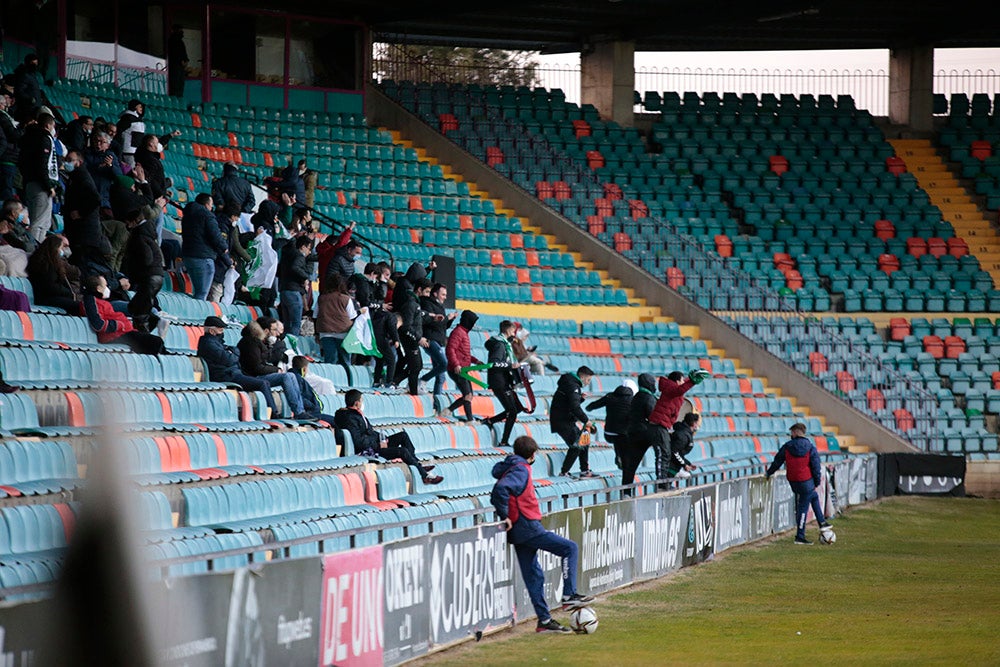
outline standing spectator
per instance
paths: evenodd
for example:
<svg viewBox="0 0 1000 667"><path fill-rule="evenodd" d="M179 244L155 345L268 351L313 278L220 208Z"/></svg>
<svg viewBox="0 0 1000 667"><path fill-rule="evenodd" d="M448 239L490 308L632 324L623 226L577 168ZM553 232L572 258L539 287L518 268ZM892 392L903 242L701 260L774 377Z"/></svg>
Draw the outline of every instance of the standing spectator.
<svg viewBox="0 0 1000 667"><path fill-rule="evenodd" d="M355 272L355 261L362 253L362 247L353 240L347 242L345 245L336 250L327 266L324 281L329 280L331 275L335 273L340 275L345 281L349 281Z"/></svg>
<svg viewBox="0 0 1000 667"><path fill-rule="evenodd" d="M506 422L498 447L510 447L509 439L518 415L523 409L515 390L516 384L520 381L518 367L510 342L515 327L511 321L505 320L500 323L500 336L487 339L485 345L488 354L487 361L490 365L487 374L487 384L500 403L504 410L492 417L480 418L483 423L491 426L502 421Z"/></svg>
<svg viewBox="0 0 1000 667"><path fill-rule="evenodd" d="M530 436L521 436L515 440L512 454L494 466L492 474L496 481L491 493L491 502L501 520L509 544L513 545L522 577L537 616L536 632L570 633L571 629L560 624L552 618L544 593L544 577L536 555L540 549L563 559L562 568L562 609L571 609L580 607L592 602L593 598L579 594L576 589L576 576L579 547L575 542L545 529L541 522L542 517L534 487L531 465L539 446Z"/></svg>
<svg viewBox="0 0 1000 667"><path fill-rule="evenodd" d="M224 335L227 322L216 316L208 316L204 322L204 333L199 340L197 352L204 363L209 382L218 382L235 383L245 391L262 393L272 416L277 416L278 412L273 396L270 383L264 378L252 377L241 372L239 350L224 343Z"/></svg>
<svg viewBox="0 0 1000 667"><path fill-rule="evenodd" d="M91 136L94 129L94 120L91 116L84 115L70 121L59 135L60 139L67 149L74 149L83 152L91 145Z"/></svg>
<svg viewBox="0 0 1000 667"><path fill-rule="evenodd" d="M373 317L373 335L377 346L382 356L376 358L372 385L376 388L390 388L395 375L396 366L401 346L399 335L399 329L402 325L402 318L399 314L388 311L376 311L377 317Z"/></svg>
<svg viewBox="0 0 1000 667"><path fill-rule="evenodd" d="M314 207L315 199L315 193L318 183L318 174L313 170L305 166L305 159L300 162L300 168L305 167L305 171L300 173L304 182L304 203L306 208L311 209Z"/></svg>
<svg viewBox="0 0 1000 667"><path fill-rule="evenodd" d="M592 434L596 432L596 427L589 423L589 419L582 407L584 386L589 385L594 373L588 366L580 366L576 372L568 372L562 375L557 384L557 388L550 403L550 432L560 435L568 448L560 473L561 476L569 476L574 463L579 457L581 478L594 476L589 467L589 444L581 444L580 439L585 430ZM577 422L583 424L579 428Z"/></svg>
<svg viewBox="0 0 1000 667"><path fill-rule="evenodd" d="M130 212L125 219L130 231L123 263L123 269L130 281L134 294L129 304L129 309L135 329L141 332L148 332L155 324L151 322L151 316L164 280L163 257L160 247L156 240L155 223L143 216L142 209Z"/></svg>
<svg viewBox="0 0 1000 667"><path fill-rule="evenodd" d="M363 413L363 401L361 392L352 388L345 395L345 407L338 410L334 417L335 428L346 430L351 436L356 455L372 458L378 456L388 460L400 459L408 465L416 468L425 484L438 484L444 479L440 476L430 476L430 472L435 466L423 466L417 457L411 440L404 430L384 437L373 428Z"/></svg>
<svg viewBox="0 0 1000 667"><path fill-rule="evenodd" d="M317 302L317 312L315 320L315 333L318 338L325 363L338 363L346 366L350 364L350 357L341 345L357 316L357 312L344 280L340 275L334 275L322 289Z"/></svg>
<svg viewBox="0 0 1000 667"><path fill-rule="evenodd" d="M419 378L422 367L422 360L420 349L429 347L429 343L424 335L423 328L423 315L420 305L420 297L429 295L432 284L427 280L422 278L417 281L413 289L407 289L402 299L398 312L403 320L400 330L400 339L403 351L402 363L398 364L393 384L400 384L403 380L407 381L408 394L419 395Z"/></svg>
<svg viewBox="0 0 1000 667"><path fill-rule="evenodd" d="M423 333L428 342L427 351L432 363L431 369L420 378L421 384L420 389L426 391L426 382L433 378L434 382L433 393L436 409L440 411L443 406L439 403L440 397L443 393L445 377L448 365L445 350L447 342L447 332L453 323L457 313L453 312L447 315L444 306L447 297L447 288L443 284L437 283L432 286L430 294L420 298L420 306L423 313Z"/></svg>
<svg viewBox="0 0 1000 667"><path fill-rule="evenodd" d="M700 427L700 416L696 413L692 412L685 415L682 420L674 424L671 434L671 454L667 469L668 477L687 478L693 470L697 469L697 465L688 460L687 455L693 450L694 435Z"/></svg>
<svg viewBox="0 0 1000 667"><path fill-rule="evenodd" d="M710 375L705 371L697 369L691 371L687 377L680 371L671 372L668 376L659 378L658 386L660 395L654 408L649 417L649 435L656 459L656 474L658 480L667 479L667 467L670 455L670 429L677 420L684 398L684 394Z"/></svg>
<svg viewBox="0 0 1000 667"><path fill-rule="evenodd" d="M363 273L356 273L352 275L348 281L348 286L353 292L356 301L360 307L367 307L375 309L380 309L382 304L379 298L379 283L377 282L378 266L377 264L370 262L365 266Z"/></svg>
<svg viewBox="0 0 1000 667"><path fill-rule="evenodd" d="M29 259L27 270L34 294L34 302L38 305L50 306L63 309L69 314L75 315L79 312L81 271L66 260L72 253L68 241L62 235L49 235L38 247Z"/></svg>
<svg viewBox="0 0 1000 667"><path fill-rule="evenodd" d="M100 196L100 205L105 208L111 208L111 202L110 195L112 186L124 173L120 161L110 148L110 138L104 131L93 134L90 147L84 152L84 162L94 181Z"/></svg>
<svg viewBox="0 0 1000 667"><path fill-rule="evenodd" d="M161 154L172 136L180 133L176 132L173 134L160 137L151 134L142 136L139 140L139 145L133 155L133 167L141 165L145 179L149 185L150 191L154 199L164 198L169 199L169 194L165 173L162 162Z"/></svg>
<svg viewBox="0 0 1000 667"><path fill-rule="evenodd" d="M239 204L235 202L229 202L222 209L217 211L215 215L220 234L227 245L229 251L228 256L235 264L237 271L243 271L251 261L251 257L243 247L240 240L239 225L241 214ZM227 258L216 255L215 263L215 272L209 298L213 301L222 301L225 293L225 278L230 267L226 262ZM240 280L238 276L234 289L234 296Z"/></svg>
<svg viewBox="0 0 1000 667"><path fill-rule="evenodd" d="M252 321L242 329L242 338L238 344L240 369L247 375L264 379L272 386L280 386L284 392L285 401L293 418L303 413L303 407L300 389L297 380L293 374L282 372L278 367L266 362L266 351L264 341L266 336L265 332L256 321Z"/></svg>
<svg viewBox="0 0 1000 667"><path fill-rule="evenodd" d="M471 345L469 335L478 320L478 315L470 310L464 310L460 316L459 323L452 331L448 338L446 348L447 372L461 394L451 405L441 411L440 416L449 418L460 405L466 414L466 421L473 421L472 405L473 389L470 381L459 374L462 369L474 364L478 365L483 363L471 354Z"/></svg>
<svg viewBox="0 0 1000 667"><path fill-rule="evenodd" d="M65 234L73 250L73 263L77 265L85 276L95 275L108 268L108 258L112 253L111 245L104 233L100 218L100 197L95 183L88 170L84 166L81 151L72 150L67 154L64 165L68 180L63 207Z"/></svg>
<svg viewBox="0 0 1000 667"><path fill-rule="evenodd" d="M39 70L39 57L34 53L30 53L25 56L22 64L17 66L13 74L15 101L16 118L23 124L33 117L35 111L42 103L41 86Z"/></svg>
<svg viewBox="0 0 1000 667"><path fill-rule="evenodd" d="M288 166L282 171L283 187L284 191L289 195L295 198L286 204L290 206L298 208L306 206L306 189L304 177L307 171L306 160L302 159L294 166L290 160Z"/></svg>
<svg viewBox="0 0 1000 667"><path fill-rule="evenodd" d="M140 332L134 329L132 324L125 315L115 310L109 300L111 292L104 276L97 275L87 278L78 314L86 318L90 327L96 334L100 343L120 343L128 346L131 351L138 354L157 355L165 352L164 344L162 336L166 328L167 322L162 320L164 326L159 329L160 337L146 332Z"/></svg>
<svg viewBox="0 0 1000 667"><path fill-rule="evenodd" d="M256 203L250 182L239 175L237 166L232 162L227 162L223 167L223 175L215 180L212 185L212 194L215 205L220 209L231 203L236 204L242 213L253 213Z"/></svg>
<svg viewBox="0 0 1000 667"><path fill-rule="evenodd" d="M13 90L4 85L0 89L0 198L4 201L14 198L15 192L14 184L18 173L17 169L19 158L19 143L21 135L21 131L10 112L14 99Z"/></svg>
<svg viewBox="0 0 1000 667"><path fill-rule="evenodd" d="M606 411L605 424L605 438L613 445L615 452L615 459L617 467L622 468L623 453L628 441L627 435L629 410L634 396L639 388L633 380L627 379L612 392L590 403L585 407L589 411L604 407Z"/></svg>
<svg viewBox="0 0 1000 667"><path fill-rule="evenodd" d="M175 24L172 28L168 41L168 95L175 97L183 97L189 59L185 44L182 26Z"/></svg>
<svg viewBox="0 0 1000 667"><path fill-rule="evenodd" d="M146 128L143 118L146 105L137 99L133 99L128 102L127 108L120 117L116 125L116 140L121 147L122 161L131 167L135 165L137 161L136 154L139 148L143 147Z"/></svg>
<svg viewBox="0 0 1000 667"><path fill-rule="evenodd" d="M327 278L329 267L337 251L344 246L350 241L353 231L356 225L353 221L349 226L344 229L338 237L328 235L316 245L316 250L318 261L318 272L320 283L320 289L322 290Z"/></svg>
<svg viewBox="0 0 1000 667"><path fill-rule="evenodd" d="M224 257L228 266L233 265L228 256L228 248L219 231L218 225L212 213L212 197L205 193L200 193L194 202L189 203L184 209L182 237L182 254L186 270L191 279L193 288L193 299L206 300L215 274L215 257Z"/></svg>
<svg viewBox="0 0 1000 667"><path fill-rule="evenodd" d="M806 437L807 427L802 423L794 423L790 429L791 439L780 448L765 474L768 479L785 464L786 470L786 478L796 498L796 529L795 544L810 545L805 533L808 509L812 507L817 522L821 530L830 527L824 515L816 488L821 483L822 474L818 451L814 444Z"/></svg>
<svg viewBox="0 0 1000 667"><path fill-rule="evenodd" d="M31 234L40 244L52 226L52 205L59 179L59 166L54 144L55 118L48 113L40 113L35 123L27 126L20 140L18 164L22 177L28 209L31 220Z"/></svg>
<svg viewBox="0 0 1000 667"><path fill-rule="evenodd" d="M656 379L652 374L643 373L638 376L638 389L629 406L627 431L627 443L622 452L622 485L630 485L634 483L635 473L651 443L649 417L656 405ZM624 493L632 496L632 489L626 489Z"/></svg>
<svg viewBox="0 0 1000 667"><path fill-rule="evenodd" d="M280 258L278 272L280 296L280 310L281 318L289 334L296 336L300 334L306 288L306 283L310 280L311 272L307 258L312 254L313 242L309 236L298 236L293 243L286 245Z"/></svg>

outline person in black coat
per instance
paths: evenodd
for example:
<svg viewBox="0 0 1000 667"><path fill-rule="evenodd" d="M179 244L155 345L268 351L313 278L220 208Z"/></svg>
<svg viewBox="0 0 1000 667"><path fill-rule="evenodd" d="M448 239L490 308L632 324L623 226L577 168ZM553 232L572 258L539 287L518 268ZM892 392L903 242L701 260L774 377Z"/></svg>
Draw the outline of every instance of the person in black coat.
<svg viewBox="0 0 1000 667"><path fill-rule="evenodd" d="M261 392L272 415L279 414L273 398L270 382L263 378L253 377L243 373L240 366L240 353L238 349L224 343L224 332L227 326L224 320L216 316L208 316L204 322L204 333L199 340L197 352L203 363L208 381L217 382L233 383L250 392Z"/></svg>
<svg viewBox="0 0 1000 667"><path fill-rule="evenodd" d="M634 483L635 473L647 450L651 444L650 435L648 431L649 423L648 419L654 408L657 400L656 393L656 379L652 374L644 373L638 376L638 389L629 406L627 434L627 442L622 451L622 485L629 485ZM627 489L624 494L631 495L631 490Z"/></svg>
<svg viewBox="0 0 1000 667"><path fill-rule="evenodd" d="M223 168L223 175L214 181L212 185L212 195L216 207L221 208L231 202L237 204L241 212L248 213L253 213L256 203L250 182L238 175L238 168L233 162L227 162Z"/></svg>
<svg viewBox="0 0 1000 667"><path fill-rule="evenodd" d="M502 421L506 422L498 447L510 447L509 439L518 415L523 409L520 401L516 394L516 386L520 381L517 364L509 339L514 335L515 327L513 322L505 320L500 323L500 336L487 339L484 345L487 351L487 362L491 365L487 372L487 384L504 409L493 417L481 418L482 422L491 426Z"/></svg>
<svg viewBox="0 0 1000 667"><path fill-rule="evenodd" d="M111 208L111 200L110 195L112 186L123 173L122 167L119 159L110 149L110 138L105 132L99 132L94 135L92 144L84 153L84 162L96 185L101 199L101 207Z"/></svg>
<svg viewBox="0 0 1000 667"><path fill-rule="evenodd" d="M294 374L283 372L277 367L267 362L267 350L264 342L266 335L261 326L256 321L252 321L243 328L241 339L237 345L240 357L239 361L241 370L247 375L267 380L273 386L279 386L283 389L286 402L294 418L301 418L303 407L299 386Z"/></svg>
<svg viewBox="0 0 1000 667"><path fill-rule="evenodd" d="M19 155L19 142L21 135L21 131L10 112L14 101L13 91L5 86L0 86L0 198L4 201L11 199L15 196L14 182L16 178Z"/></svg>
<svg viewBox="0 0 1000 667"><path fill-rule="evenodd" d="M602 408L606 408L605 426L604 431L606 440L614 446L616 457L616 465L621 469L622 453L628 439L627 435L629 411L632 400L638 388L634 381L627 379L612 392L588 404L585 408L590 411Z"/></svg>
<svg viewBox="0 0 1000 667"><path fill-rule="evenodd" d="M686 457L693 450L694 435L700 426L700 415L692 412L685 415L682 420L675 423L671 432L671 449L669 461L667 467L667 473L669 477L685 478L690 476L690 472L696 469L697 465L690 462Z"/></svg>
<svg viewBox="0 0 1000 667"><path fill-rule="evenodd" d="M91 137L94 127L94 121L92 117L84 115L77 118L67 124L59 136L60 139L67 149L74 150L84 151L91 145Z"/></svg>
<svg viewBox="0 0 1000 667"><path fill-rule="evenodd" d="M154 199L163 197L169 199L165 173L160 153L165 150L173 134L169 134L158 137L152 134L145 134L142 139L141 144L136 150L134 156L135 164L142 166L147 181Z"/></svg>
<svg viewBox="0 0 1000 667"><path fill-rule="evenodd" d="M16 117L20 123L24 123L31 118L36 108L42 104L41 85L39 75L39 57L34 53L28 53L22 63L15 68L13 75L15 100L16 100Z"/></svg>
<svg viewBox="0 0 1000 667"><path fill-rule="evenodd" d="M188 204L184 210L182 226L182 254L185 266L193 286L193 298L203 300L207 299L215 274L217 257L224 257L226 266L232 266L232 261L228 254L228 245L222 237L216 220L211 211L212 205L212 197L204 192L197 196L195 201Z"/></svg>
<svg viewBox="0 0 1000 667"><path fill-rule="evenodd" d="M411 395L416 395L420 392L418 384L422 363L420 348L426 348L430 345L423 333L423 316L419 301L420 297L429 295L432 284L425 279L421 279L416 282L414 289L407 289L400 302L399 313L403 321L399 331L399 336L403 350L402 361L397 366L393 384L400 384L403 380L407 380L408 390Z"/></svg>
<svg viewBox="0 0 1000 667"><path fill-rule="evenodd" d="M379 456L387 460L400 459L408 465L416 467L425 484L439 484L443 477L428 475L434 466L425 466L420 463L408 434L403 431L385 437L374 429L363 413L363 399L360 391L353 389L345 393L345 407L338 410L334 416L334 427L349 432L354 448L355 454L362 456L373 457Z"/></svg>
<svg viewBox="0 0 1000 667"><path fill-rule="evenodd" d="M151 320L152 310L157 304L156 298L162 287L164 279L163 256L156 237L155 222L144 218L140 210L134 210L127 215L125 221L130 230L123 259L123 270L128 277L134 294L129 304L129 309L135 329L141 332L147 332L156 327L156 322Z"/></svg>
<svg viewBox="0 0 1000 667"><path fill-rule="evenodd" d="M447 343L447 333L453 323L457 313L448 314L445 309L444 304L447 298L447 287L439 283L433 285L430 294L420 299L420 303L423 314L423 333L429 344L427 350L432 363L432 368L419 379L425 383L434 378L433 394L435 398L435 404L439 403L438 397L443 394L447 368L447 360L445 350ZM443 405L436 405L436 409L440 410Z"/></svg>
<svg viewBox="0 0 1000 667"><path fill-rule="evenodd" d="M588 366L581 366L575 373L569 372L562 375L559 380L549 408L551 432L561 436L568 448L560 473L561 476L570 476L570 471L578 457L580 462L581 477L592 477L593 473L589 470L589 445L580 445L580 437L584 430L594 433L596 429L589 421L588 417L582 408L583 398L583 387L589 384L595 373ZM579 421L583 426L577 427Z"/></svg>
<svg viewBox="0 0 1000 667"><path fill-rule="evenodd" d="M168 95L176 97L183 97L189 59L183 37L183 27L175 24L168 39Z"/></svg>
<svg viewBox="0 0 1000 667"><path fill-rule="evenodd" d="M76 150L72 150L67 153L64 165L68 180L63 207L65 234L73 250L72 260L81 270L85 276L109 272L108 259L112 251L111 245L104 233L100 218L100 195L93 179L84 165L82 153Z"/></svg>
<svg viewBox="0 0 1000 667"><path fill-rule="evenodd" d="M402 318L398 313L383 310L374 312L372 321L374 338L379 351L383 356L376 358L372 385L376 388L389 388L395 376L396 366L401 345L399 330L402 324Z"/></svg>
<svg viewBox="0 0 1000 667"><path fill-rule="evenodd" d="M280 316L287 333L297 337L300 333L304 307L305 283L310 280L312 272L307 258L312 254L313 242L309 236L298 236L294 242L285 246L280 256L278 270L280 297Z"/></svg>

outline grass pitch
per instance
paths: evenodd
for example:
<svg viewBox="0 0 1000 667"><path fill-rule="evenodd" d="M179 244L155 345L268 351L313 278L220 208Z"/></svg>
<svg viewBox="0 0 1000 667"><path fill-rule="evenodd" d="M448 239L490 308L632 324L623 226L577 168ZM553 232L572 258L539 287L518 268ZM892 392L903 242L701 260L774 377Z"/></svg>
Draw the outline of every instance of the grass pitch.
<svg viewBox="0 0 1000 667"><path fill-rule="evenodd" d="M664 579L605 595L594 605L601 625L594 635L536 635L532 621L420 661L426 665L596 665L734 664L999 665L1000 656L1000 500L898 497L852 511L833 520L839 539L834 546L795 546L791 534L726 552L712 562L679 571ZM568 614L556 613L556 619L568 624ZM812 523L808 535L815 541L817 529Z"/></svg>

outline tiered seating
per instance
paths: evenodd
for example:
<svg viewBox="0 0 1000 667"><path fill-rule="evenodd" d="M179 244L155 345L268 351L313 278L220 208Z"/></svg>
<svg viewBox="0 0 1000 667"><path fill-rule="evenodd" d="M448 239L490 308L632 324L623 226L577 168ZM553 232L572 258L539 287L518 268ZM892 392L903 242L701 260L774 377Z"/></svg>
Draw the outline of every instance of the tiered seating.
<svg viewBox="0 0 1000 667"><path fill-rule="evenodd" d="M947 125L940 130L939 141L947 150L951 161L960 163L962 177L974 179L976 193L985 197L985 207L992 210L1000 209L1000 115L997 111L1000 95L994 96L992 101L985 93L973 94L971 101L966 94L952 94L948 108Z"/></svg>
<svg viewBox="0 0 1000 667"><path fill-rule="evenodd" d="M224 161L233 161L259 181L271 175L284 157L305 157L320 176L315 202L316 211L338 223L358 222L367 237L386 246L398 263L425 262L439 252L453 255L461 268L455 296L467 300L598 305L629 305L624 291L603 285L597 273L576 267L571 255L549 249L546 237L523 231L520 220L495 210L494 202L470 194L468 184L445 177L441 167L420 160L415 150L394 142L389 131L367 127L362 116L351 114L323 114L206 104L179 109L175 97L146 95L148 131L162 133L179 128L183 134L171 141L164 154L165 172L174 182L175 200L182 204L210 188ZM83 82L59 80L48 93L66 117L86 113L116 119L132 93ZM178 220L181 211L174 209L169 214Z"/></svg>

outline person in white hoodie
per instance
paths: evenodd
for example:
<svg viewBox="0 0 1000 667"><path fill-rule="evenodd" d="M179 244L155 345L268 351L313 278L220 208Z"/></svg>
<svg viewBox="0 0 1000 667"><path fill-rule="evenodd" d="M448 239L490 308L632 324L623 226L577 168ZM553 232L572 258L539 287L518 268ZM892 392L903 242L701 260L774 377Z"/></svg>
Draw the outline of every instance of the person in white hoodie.
<svg viewBox="0 0 1000 667"><path fill-rule="evenodd" d="M337 393L334 383L330 380L309 371L310 362L314 361L310 357L299 355L292 358L292 367L295 373L301 375L318 396L329 396L336 395Z"/></svg>
<svg viewBox="0 0 1000 667"><path fill-rule="evenodd" d="M142 140L146 133L146 127L143 120L145 108L144 104L137 99L133 99L128 102L127 108L120 117L116 125L116 139L120 142L122 162L127 164L131 167L135 167L135 155L137 150L142 144Z"/></svg>

